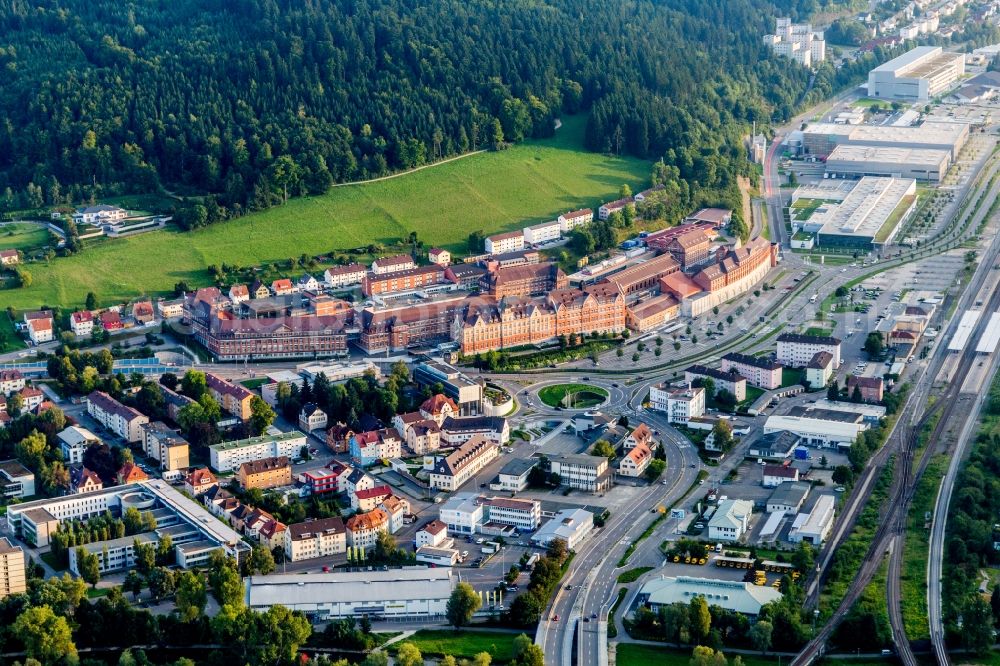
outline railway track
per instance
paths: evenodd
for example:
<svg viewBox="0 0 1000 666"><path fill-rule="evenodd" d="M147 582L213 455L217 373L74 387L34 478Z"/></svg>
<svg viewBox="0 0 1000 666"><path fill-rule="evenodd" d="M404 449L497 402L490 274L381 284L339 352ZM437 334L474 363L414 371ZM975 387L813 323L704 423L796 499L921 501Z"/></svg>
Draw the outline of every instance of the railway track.
<svg viewBox="0 0 1000 666"><path fill-rule="evenodd" d="M870 472L873 476L893 454L896 458L892 485L882 518L857 575L852 581L843 600L824 626L793 662L793 666L804 666L821 654L826 643L874 576L889 547L893 545L887 594L889 598L890 616L894 641L901 661L907 666L916 666L917 662L906 636L900 609L901 589L898 575L901 571L907 511L916 485L943 441L948 441L943 436L955 418L969 418L971 401L961 393L962 383L979 356L971 344L962 352L953 378L932 408L919 412L923 400L908 400L887 443L871 462ZM985 267L973 280L973 288L966 290L961 300L967 305L972 296L983 290L990 269L996 262L1000 244L994 243L981 262ZM948 353L943 346L939 346L922 381L933 381L939 372ZM920 435L939 411L940 415L914 470L913 464L920 441ZM994 286L983 309L990 312L1000 309L1000 289ZM852 526L862 505L868 501L874 482L866 487L862 500L854 505L855 510L844 519ZM817 603L825 570L807 599L807 605ZM977 340L985 329L988 318L981 318L969 340ZM940 666L946 666L949 662L945 650L936 650ZM842 529L841 535L845 538L849 529ZM919 413L920 417L914 423L914 416Z"/></svg>

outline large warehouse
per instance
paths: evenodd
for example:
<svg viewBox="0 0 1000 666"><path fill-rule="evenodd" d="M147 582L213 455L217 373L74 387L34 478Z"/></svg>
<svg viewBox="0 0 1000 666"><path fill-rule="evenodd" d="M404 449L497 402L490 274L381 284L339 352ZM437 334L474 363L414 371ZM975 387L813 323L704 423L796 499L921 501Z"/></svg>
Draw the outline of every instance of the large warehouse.
<svg viewBox="0 0 1000 666"><path fill-rule="evenodd" d="M881 99L912 101L925 101L948 90L961 78L965 70L965 56L960 53L945 53L941 47L921 46L879 66L869 72L868 91L869 96Z"/></svg>
<svg viewBox="0 0 1000 666"><path fill-rule="evenodd" d="M896 178L909 178L939 184L951 162L949 152L944 150L897 147L875 147L842 145L836 147L827 159L826 172L831 175L858 178L865 176L888 176Z"/></svg>
<svg viewBox="0 0 1000 666"><path fill-rule="evenodd" d="M801 222L802 231L818 234L818 244L822 247L843 247L871 250L875 243L889 243L902 223L916 205L916 180L879 177L865 177L858 181L840 203L826 203L814 211L809 218ZM893 228L883 228L888 222Z"/></svg>
<svg viewBox="0 0 1000 666"><path fill-rule="evenodd" d="M372 619L391 618L425 618L445 616L447 602L457 581L450 568L408 567L384 571L343 572L296 575L279 574L247 577L245 584L245 600L248 607L258 611L264 611L277 604L305 613L314 621L339 618L368 616Z"/></svg>
<svg viewBox="0 0 1000 666"><path fill-rule="evenodd" d="M808 155L827 156L839 145L947 150L953 161L970 136L968 124L936 121L928 121L915 126L873 125L852 125L829 123L814 123L807 126L803 132L803 149Z"/></svg>

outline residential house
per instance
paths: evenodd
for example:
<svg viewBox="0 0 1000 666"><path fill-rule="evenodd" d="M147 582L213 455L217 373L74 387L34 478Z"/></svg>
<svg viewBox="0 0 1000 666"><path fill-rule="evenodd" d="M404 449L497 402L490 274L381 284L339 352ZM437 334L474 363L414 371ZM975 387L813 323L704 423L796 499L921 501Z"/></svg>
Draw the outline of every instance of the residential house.
<svg viewBox="0 0 1000 666"><path fill-rule="evenodd" d="M345 265L332 267L326 270L324 274L324 281L329 289L337 289L362 284L367 271L365 265L354 263Z"/></svg>
<svg viewBox="0 0 1000 666"><path fill-rule="evenodd" d="M148 474L142 470L139 466L132 462L126 462L118 471L116 476L118 485L124 485L147 480L150 478Z"/></svg>
<svg viewBox="0 0 1000 666"><path fill-rule="evenodd" d="M194 497L199 497L213 487L218 487L218 482L214 474L206 468L193 468L185 475L184 489L188 494Z"/></svg>
<svg viewBox="0 0 1000 666"><path fill-rule="evenodd" d="M85 310L72 313L70 319L71 329L75 336L79 338L87 337L92 334L94 325L94 317L92 312Z"/></svg>
<svg viewBox="0 0 1000 666"><path fill-rule="evenodd" d="M772 488L777 487L786 482L796 482L800 480L800 474L798 469L788 464L765 464L762 468L762 486Z"/></svg>
<svg viewBox="0 0 1000 666"><path fill-rule="evenodd" d="M143 449L146 455L157 461L162 470L173 471L184 469L190 466L189 454L190 444L179 433L162 422L157 421L142 425L143 443Z"/></svg>
<svg viewBox="0 0 1000 666"><path fill-rule="evenodd" d="M385 428L375 431L369 431L355 434L349 441L349 450L352 460L363 466L368 466L379 460L386 460L400 457L402 453L402 440L395 428Z"/></svg>
<svg viewBox="0 0 1000 666"><path fill-rule="evenodd" d="M291 465L287 456L278 456L242 463L238 470L237 479L241 487L246 490L254 488L266 489L292 485Z"/></svg>
<svg viewBox="0 0 1000 666"><path fill-rule="evenodd" d="M346 552L347 542L347 529L342 518L338 517L331 517L287 525L284 535L284 549L287 558L293 562L338 554Z"/></svg>
<svg viewBox="0 0 1000 666"><path fill-rule="evenodd" d="M153 305L151 301L147 300L138 301L132 304L131 313L132 318L137 324L144 325L148 325L154 322L155 317L155 313Z"/></svg>
<svg viewBox="0 0 1000 666"><path fill-rule="evenodd" d="M841 341L837 338L826 336L818 336L789 333L783 333L777 337L777 362L793 367L804 367L811 361L816 353L823 351L831 353L834 369L839 368L841 361Z"/></svg>
<svg viewBox="0 0 1000 666"><path fill-rule="evenodd" d="M378 506L388 516L388 531L392 534L397 533L404 525L404 519L410 509L409 501L394 495L390 495L381 502Z"/></svg>
<svg viewBox="0 0 1000 666"><path fill-rule="evenodd" d="M22 400L22 412L33 412L46 400L42 391L32 386L24 386L18 393Z"/></svg>
<svg viewBox="0 0 1000 666"><path fill-rule="evenodd" d="M81 464L69 465L69 494L80 494L100 490L104 488L103 483L98 475Z"/></svg>
<svg viewBox="0 0 1000 666"><path fill-rule="evenodd" d="M113 225L119 223L128 216L127 211L119 207L103 204L99 204L78 209L72 214L73 221L78 225L88 225L97 227L109 224Z"/></svg>
<svg viewBox="0 0 1000 666"><path fill-rule="evenodd" d="M382 257L375 260L371 266L371 272L377 275L381 275L385 274L413 269L417 267L411 255L401 254L388 257Z"/></svg>
<svg viewBox="0 0 1000 666"><path fill-rule="evenodd" d="M162 319L170 319L182 317L184 309L184 298L178 298L169 300L161 299L157 301L157 309Z"/></svg>
<svg viewBox="0 0 1000 666"><path fill-rule="evenodd" d="M699 380L712 379L717 395L720 390L725 390L735 396L737 402L741 402L746 399L746 378L735 372L729 372L701 365L694 365L685 369L685 381L689 383Z"/></svg>
<svg viewBox="0 0 1000 666"><path fill-rule="evenodd" d="M634 198L630 196L602 204L598 211L598 218L603 221L608 219L612 213L623 211L627 206L634 204Z"/></svg>
<svg viewBox="0 0 1000 666"><path fill-rule="evenodd" d="M329 428L326 435L326 443L329 449L334 453L348 453L350 441L353 437L355 433L342 422L338 422Z"/></svg>
<svg viewBox="0 0 1000 666"><path fill-rule="evenodd" d="M817 351L805 366L805 371L804 378L811 388L821 388L827 385L833 376L835 367L833 354L827 351Z"/></svg>
<svg viewBox="0 0 1000 666"><path fill-rule="evenodd" d="M254 394L245 387L231 382L213 373L205 373L207 387L210 394L220 405L223 411L243 421L248 421L252 414L251 404Z"/></svg>
<svg viewBox="0 0 1000 666"><path fill-rule="evenodd" d="M423 419L411 424L406 431L406 443L408 448L416 455L421 455L435 451L439 449L441 445L441 429L437 423L433 420L427 419Z"/></svg>
<svg viewBox="0 0 1000 666"><path fill-rule="evenodd" d="M281 548L284 550L286 536L288 528L285 524L275 519L266 523L259 528L258 537L259 543L267 549L272 551L276 548Z"/></svg>
<svg viewBox="0 0 1000 666"><path fill-rule="evenodd" d="M289 295L295 292L295 287L291 280L287 278L281 278L272 282L270 289L275 296Z"/></svg>
<svg viewBox="0 0 1000 666"><path fill-rule="evenodd" d="M441 248L433 248L428 251L428 260L434 264L441 266L448 266L451 262L451 255L449 251Z"/></svg>
<svg viewBox="0 0 1000 666"><path fill-rule="evenodd" d="M18 264L20 261L20 252L16 249L8 249L4 250L0 250L0 266L10 266Z"/></svg>
<svg viewBox="0 0 1000 666"><path fill-rule="evenodd" d="M560 224L560 229L562 233L566 233L578 227L591 223L594 218L594 214L592 210L588 208L562 214L557 219Z"/></svg>
<svg viewBox="0 0 1000 666"><path fill-rule="evenodd" d="M494 255L523 250L525 246L525 240L521 230L491 235L487 237L484 242L484 249L487 254Z"/></svg>
<svg viewBox="0 0 1000 666"><path fill-rule="evenodd" d="M319 281L311 275L307 273L299 277L296 283L296 290L300 292L317 292L320 287Z"/></svg>
<svg viewBox="0 0 1000 666"><path fill-rule="evenodd" d="M454 451L445 457L438 458L430 472L429 479L429 487L452 492L457 490L499 455L499 445L482 435L476 435L467 441Z"/></svg>
<svg viewBox="0 0 1000 666"><path fill-rule="evenodd" d="M653 458L652 450L644 443L640 443L626 451L619 463L618 473L623 476L638 478L645 472Z"/></svg>
<svg viewBox="0 0 1000 666"><path fill-rule="evenodd" d="M430 521L417 530L414 543L417 548L423 546L440 547L444 545L448 539L447 525L440 520L435 519Z"/></svg>
<svg viewBox="0 0 1000 666"><path fill-rule="evenodd" d="M651 450L656 449L656 444L654 440L652 431L646 423L641 423L634 428L622 439L621 443L624 449L628 450L640 445L645 445Z"/></svg>
<svg viewBox="0 0 1000 666"><path fill-rule="evenodd" d="M441 394L436 394L421 403L419 410L424 419L429 419L434 421L438 426L442 425L445 419L451 417L455 417L459 415L459 409L456 403L450 398Z"/></svg>
<svg viewBox="0 0 1000 666"><path fill-rule="evenodd" d="M719 542L732 542L737 541L748 531L753 507L752 501L728 499L719 503L715 513L709 521L708 528L708 536L710 541Z"/></svg>
<svg viewBox="0 0 1000 666"><path fill-rule="evenodd" d="M721 370L728 372L734 372L746 378L748 383L761 389L772 390L781 387L783 366L769 357L761 357L732 352L723 356L721 362Z"/></svg>
<svg viewBox="0 0 1000 666"><path fill-rule="evenodd" d="M849 398L853 400L856 387L860 394L862 402L869 403L878 403L882 401L884 394L884 380L880 377L862 377L853 375L849 375L846 381L847 393Z"/></svg>
<svg viewBox="0 0 1000 666"><path fill-rule="evenodd" d="M357 492L364 490L374 488L376 484L374 478L366 473L362 468L356 468L345 474L341 474L338 481L343 480L340 491L352 498Z"/></svg>
<svg viewBox="0 0 1000 666"><path fill-rule="evenodd" d="M0 395L8 395L21 390L26 386L26 381L22 373L17 370L0 370Z"/></svg>
<svg viewBox="0 0 1000 666"><path fill-rule="evenodd" d="M87 396L87 406L88 414L104 427L129 443L136 443L142 441L142 425L149 423L148 417L134 409L121 403L102 391L95 391Z"/></svg>
<svg viewBox="0 0 1000 666"><path fill-rule="evenodd" d="M441 440L442 446L457 446L477 436L482 436L499 445L508 444L510 437L509 423L502 417L471 416L469 417L448 417L444 419L441 428Z"/></svg>
<svg viewBox="0 0 1000 666"><path fill-rule="evenodd" d="M270 288L259 280L255 280L250 289L250 293L253 299L264 299L271 296L271 292Z"/></svg>
<svg viewBox="0 0 1000 666"><path fill-rule="evenodd" d="M347 539L348 545L366 550L372 550L376 545L379 533L387 531L388 527L388 517L382 509L377 508L369 512L357 514L349 518L346 523Z"/></svg>
<svg viewBox="0 0 1000 666"><path fill-rule="evenodd" d="M54 323L51 311L47 310L42 311L26 312L23 316L27 327L30 340L36 345L54 340Z"/></svg>
<svg viewBox="0 0 1000 666"><path fill-rule="evenodd" d="M538 460L533 458L511 458L500 470L496 479L490 483L490 489L500 491L508 491L514 493L521 492L527 488L531 470L538 464Z"/></svg>
<svg viewBox="0 0 1000 666"><path fill-rule="evenodd" d="M78 426L69 426L57 434L63 459L66 464L72 464L81 463L85 451L92 445L97 445L101 444L101 440L88 429Z"/></svg>
<svg viewBox="0 0 1000 666"><path fill-rule="evenodd" d="M362 512L370 511L378 506L388 497L392 495L392 489L386 485L379 485L374 487L355 491L350 497L352 509Z"/></svg>
<svg viewBox="0 0 1000 666"><path fill-rule="evenodd" d="M248 288L245 284L235 284L230 287L228 294L230 300L234 306L247 301L250 300L250 292Z"/></svg>
<svg viewBox="0 0 1000 666"><path fill-rule="evenodd" d="M120 313L114 310L105 310L99 314L99 320L102 327L106 332L110 333L121 330L125 327L121 319Z"/></svg>
<svg viewBox="0 0 1000 666"><path fill-rule="evenodd" d="M302 408L299 415L299 428L307 433L326 428L327 422L327 415L314 403L306 403Z"/></svg>
<svg viewBox="0 0 1000 666"><path fill-rule="evenodd" d="M12 595L22 594L27 591L25 568L25 556L21 547L13 545L7 537L0 537L0 599Z"/></svg>

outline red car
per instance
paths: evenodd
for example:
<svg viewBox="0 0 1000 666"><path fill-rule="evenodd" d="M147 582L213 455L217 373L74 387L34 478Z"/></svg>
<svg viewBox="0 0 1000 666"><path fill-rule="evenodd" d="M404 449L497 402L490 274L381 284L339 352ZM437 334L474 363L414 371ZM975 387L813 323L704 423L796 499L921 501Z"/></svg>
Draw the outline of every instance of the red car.
<svg viewBox="0 0 1000 666"><path fill-rule="evenodd" d="M559 619L558 613L552 616L552 621L558 621Z"/></svg>

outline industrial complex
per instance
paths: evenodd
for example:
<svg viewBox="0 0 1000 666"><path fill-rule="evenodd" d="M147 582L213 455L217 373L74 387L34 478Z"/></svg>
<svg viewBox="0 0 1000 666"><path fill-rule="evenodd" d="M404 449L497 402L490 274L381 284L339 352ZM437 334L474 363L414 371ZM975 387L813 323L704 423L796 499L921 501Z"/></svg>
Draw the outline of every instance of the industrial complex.
<svg viewBox="0 0 1000 666"><path fill-rule="evenodd" d="M965 71L965 58L963 54L944 52L941 47L920 46L871 70L868 80L868 94L873 97L893 100L912 101L925 101L946 91L958 82Z"/></svg>

